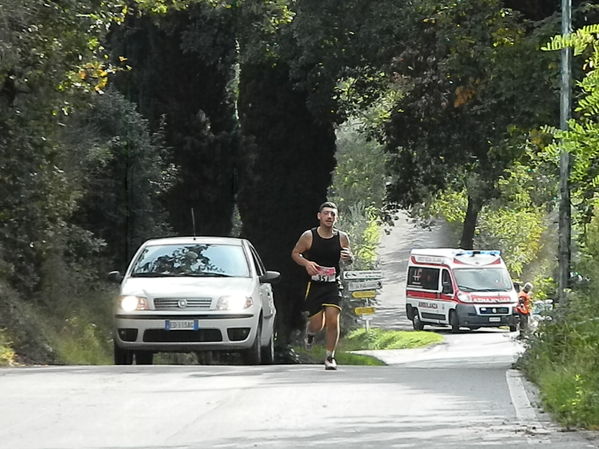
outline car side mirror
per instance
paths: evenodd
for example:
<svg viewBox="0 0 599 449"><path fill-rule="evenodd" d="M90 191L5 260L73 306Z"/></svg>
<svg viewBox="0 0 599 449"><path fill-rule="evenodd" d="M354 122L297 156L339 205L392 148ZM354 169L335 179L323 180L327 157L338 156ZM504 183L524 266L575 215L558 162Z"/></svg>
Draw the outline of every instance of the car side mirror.
<svg viewBox="0 0 599 449"><path fill-rule="evenodd" d="M124 276L118 271L111 271L108 275L107 277L109 281L116 283L121 283L124 278Z"/></svg>
<svg viewBox="0 0 599 449"><path fill-rule="evenodd" d="M263 274L259 278L260 283L272 283L279 280L280 278L280 273L276 271L267 271Z"/></svg>
<svg viewBox="0 0 599 449"><path fill-rule="evenodd" d="M453 294L453 289L451 285L449 284L444 284L442 287L442 293L445 294Z"/></svg>

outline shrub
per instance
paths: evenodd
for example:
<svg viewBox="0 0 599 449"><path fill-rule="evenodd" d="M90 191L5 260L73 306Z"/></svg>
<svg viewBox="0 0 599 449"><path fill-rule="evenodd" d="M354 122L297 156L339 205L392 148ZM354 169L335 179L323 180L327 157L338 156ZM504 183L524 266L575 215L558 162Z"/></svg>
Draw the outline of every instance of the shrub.
<svg viewBox="0 0 599 449"><path fill-rule="evenodd" d="M0 366L10 366L15 364L15 353L12 347L12 342L8 336L5 329L0 329Z"/></svg>

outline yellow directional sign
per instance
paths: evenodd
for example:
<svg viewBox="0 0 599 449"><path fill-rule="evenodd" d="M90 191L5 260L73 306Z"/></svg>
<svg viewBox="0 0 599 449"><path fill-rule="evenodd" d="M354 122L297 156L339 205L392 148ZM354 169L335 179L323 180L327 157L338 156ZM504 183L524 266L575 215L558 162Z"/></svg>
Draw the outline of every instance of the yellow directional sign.
<svg viewBox="0 0 599 449"><path fill-rule="evenodd" d="M374 314L375 312L375 308L373 307L356 307L354 310L357 316L358 315L367 315Z"/></svg>
<svg viewBox="0 0 599 449"><path fill-rule="evenodd" d="M353 298L375 298L377 293L375 290L364 290L362 291L353 291L351 294Z"/></svg>

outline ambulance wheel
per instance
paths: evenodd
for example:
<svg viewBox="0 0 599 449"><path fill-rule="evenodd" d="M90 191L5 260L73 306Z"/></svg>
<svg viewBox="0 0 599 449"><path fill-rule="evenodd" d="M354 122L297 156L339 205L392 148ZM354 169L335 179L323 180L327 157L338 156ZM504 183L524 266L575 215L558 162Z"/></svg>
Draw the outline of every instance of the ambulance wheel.
<svg viewBox="0 0 599 449"><path fill-rule="evenodd" d="M518 326L516 325L510 325L509 327L509 331L512 332L516 332L518 330Z"/></svg>
<svg viewBox="0 0 599 449"><path fill-rule="evenodd" d="M414 309L413 311L412 322L414 331L415 330L420 331L424 329L424 323L420 320L419 313L417 309Z"/></svg>
<svg viewBox="0 0 599 449"><path fill-rule="evenodd" d="M449 323L451 327L451 332L454 333L459 333L460 330L459 319L456 312L452 310L450 313L449 319Z"/></svg>
<svg viewBox="0 0 599 449"><path fill-rule="evenodd" d="M406 307L406 315L408 320L412 321L414 313L414 309L411 304L407 304Z"/></svg>

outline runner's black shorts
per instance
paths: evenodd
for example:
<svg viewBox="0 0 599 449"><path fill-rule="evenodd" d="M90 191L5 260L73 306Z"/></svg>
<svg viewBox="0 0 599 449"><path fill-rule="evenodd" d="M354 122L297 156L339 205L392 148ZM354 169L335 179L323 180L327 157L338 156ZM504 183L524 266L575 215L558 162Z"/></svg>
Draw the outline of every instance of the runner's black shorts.
<svg viewBox="0 0 599 449"><path fill-rule="evenodd" d="M325 309L325 307L334 307L341 310L341 301L342 295L340 290L340 286L338 282L321 282L309 281L307 285L305 296L304 310L307 310L310 317Z"/></svg>

